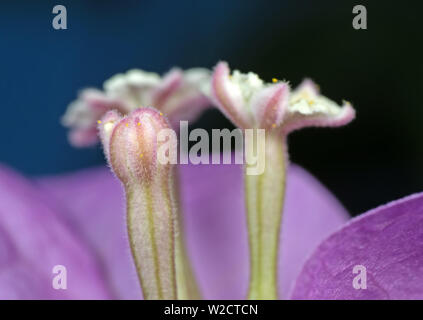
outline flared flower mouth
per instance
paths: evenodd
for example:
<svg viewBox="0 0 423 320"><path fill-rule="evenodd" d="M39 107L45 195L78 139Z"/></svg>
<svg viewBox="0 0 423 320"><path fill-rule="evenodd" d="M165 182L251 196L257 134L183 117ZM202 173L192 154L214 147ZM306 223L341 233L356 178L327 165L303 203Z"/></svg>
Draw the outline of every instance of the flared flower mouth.
<svg viewBox="0 0 423 320"><path fill-rule="evenodd" d="M301 85L292 92L287 82L274 80L270 83L266 83L255 74L251 72L243 74L236 69L231 75L227 63L221 62L216 66L213 76L212 94L214 102L227 117L236 125L241 128L255 128L278 129L285 134L297 129L310 126L323 126L334 127L344 125L351 121L355 116L355 112L350 103L346 102L341 106L320 94L317 86L309 79L304 80Z"/></svg>
<svg viewBox="0 0 423 320"><path fill-rule="evenodd" d="M320 94L319 88L311 79L305 79L292 93L289 101L289 105L285 121L285 128L282 129L286 133L309 126L333 127L342 126L352 121L355 117L355 111L349 101L343 101L343 105L341 106L328 98Z"/></svg>

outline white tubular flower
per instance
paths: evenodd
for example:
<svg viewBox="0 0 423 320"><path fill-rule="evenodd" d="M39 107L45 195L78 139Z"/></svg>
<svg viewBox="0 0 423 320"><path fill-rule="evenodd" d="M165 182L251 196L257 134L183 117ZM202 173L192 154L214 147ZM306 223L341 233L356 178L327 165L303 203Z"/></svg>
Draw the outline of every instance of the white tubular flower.
<svg viewBox="0 0 423 320"><path fill-rule="evenodd" d="M73 146L82 147L96 144L98 140L96 133L96 126L101 117L109 110L116 110L125 115L140 107L152 106L166 114L173 126L180 120L194 120L211 103L207 97L210 80L210 70L198 68L184 71L175 67L162 77L155 73L134 69L122 74L118 74L112 77L104 83L104 91L89 89L83 90L76 101L71 103L62 119L63 125L70 128L69 139Z"/></svg>
<svg viewBox="0 0 423 320"><path fill-rule="evenodd" d="M265 139L258 140L259 144L254 148L255 142L251 135L245 134L244 144L246 161L244 178L250 253L250 274L249 299L276 299L278 294L277 289L277 260L281 221L284 202L286 169L288 160L286 141L286 136L294 130L310 126L340 126L348 123L355 117L355 111L347 101L342 107L320 94L316 86L309 80L305 80L298 88L291 92L288 83L275 80L271 83L266 83L255 74L251 72L245 74L235 71L231 75L228 65L224 62L220 62L215 68L212 78L211 96L216 105L237 127L244 129L265 129ZM265 167L260 173L253 175L249 174L248 165L248 157L256 148L258 157L264 159Z"/></svg>

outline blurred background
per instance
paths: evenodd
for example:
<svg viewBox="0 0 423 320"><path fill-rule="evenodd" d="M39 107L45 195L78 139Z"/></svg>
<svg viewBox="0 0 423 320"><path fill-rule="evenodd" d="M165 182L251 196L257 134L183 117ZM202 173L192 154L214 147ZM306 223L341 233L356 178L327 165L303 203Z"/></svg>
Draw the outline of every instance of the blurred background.
<svg viewBox="0 0 423 320"><path fill-rule="evenodd" d="M85 87L101 87L104 80L117 73L136 68L162 73L175 65L184 68L202 66L211 68L220 60L227 60L232 68L255 72L268 81L274 78L289 80L294 87L305 77L310 77L318 83L325 95L339 102L343 99L351 100L357 111L357 119L347 127L334 129L309 129L291 134L289 141L291 160L307 169L328 187L354 215L391 200L423 190L423 76L422 21L423 7L421 2L296 0L264 1L233 0L193 1L123 1L12 1L2 0L0 4L0 92L1 96L0 161L28 175L44 175L68 172L105 163L100 148L74 149L67 143L66 132L59 121L69 102L75 99L78 91ZM233 126L217 111L212 110L205 113L193 127L221 128ZM352 29L352 8L359 4L367 6L368 30ZM52 25L52 9L57 3L67 7L67 30L53 30Z"/></svg>

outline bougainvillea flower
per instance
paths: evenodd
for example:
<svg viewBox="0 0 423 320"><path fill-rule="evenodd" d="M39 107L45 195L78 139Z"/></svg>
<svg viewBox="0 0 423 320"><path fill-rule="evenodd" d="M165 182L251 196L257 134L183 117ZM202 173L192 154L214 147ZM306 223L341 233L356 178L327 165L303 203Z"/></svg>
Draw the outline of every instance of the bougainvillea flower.
<svg viewBox="0 0 423 320"><path fill-rule="evenodd" d="M210 82L208 72L171 70L162 80L158 75L135 70L106 81L104 91L86 90L64 118L64 123L73 128L70 137L74 144L87 145L94 142L93 131L97 128L106 159L116 178L103 168L61 177L42 178L32 183L7 169L0 169L0 190L6 198L0 204L0 236L2 240L0 263L4 268L0 276L0 294L6 298L82 298L209 299L272 299L279 298L310 299L419 298L423 296L422 281L422 194L417 194L376 209L348 222L348 215L336 199L305 171L289 163L286 138L291 131L309 126L341 126L354 119L355 111L347 101L341 106L321 95L311 80L306 80L293 92L286 82L265 83L254 73L243 74L237 71L230 75L227 63L218 63ZM211 100L235 125L244 130L245 165L177 165L177 136L171 122L195 116ZM249 157L255 152L265 158L265 168L259 173L250 171ZM65 280L58 286L54 274L58 268L65 271ZM34 269L36 277L26 277Z"/></svg>
<svg viewBox="0 0 423 320"><path fill-rule="evenodd" d="M289 85L285 82L275 80L271 83L266 83L255 74L251 72L244 74L236 70L231 75L228 65L224 62L219 62L215 68L212 78L211 93L214 104L237 126L242 129L256 130L256 139L246 130L244 141L246 153L245 178L245 195L248 227L250 240L249 245L251 262L251 272L249 290L249 297L253 299L273 299L277 297L276 279L278 275L277 268L280 227L283 209L287 164L289 160L288 156L286 138L291 131L309 126L317 126L334 127L348 124L355 116L355 111L347 101L342 107L320 94L315 84L310 80L305 80L298 88L291 92ZM265 168L261 172L252 174L248 164L250 157L255 147L257 143L257 153L265 159Z"/></svg>
<svg viewBox="0 0 423 320"><path fill-rule="evenodd" d="M0 170L0 244L0 298L7 299L137 299L142 297L125 230L124 196L119 183L107 168L86 169L77 173L43 178L31 181L2 166ZM301 168L291 164L288 173L280 261L283 265L278 285L282 298L307 299L323 298L328 299L402 299L423 298L423 224L423 194L417 194L375 209L347 222L348 215L336 199L316 180ZM180 169L182 201L185 209L185 230L188 249L204 299L244 299L248 283L248 249L242 190L242 171L240 165L181 165ZM68 290L56 290L52 288L53 266L59 264L67 266ZM354 265L365 265L368 273L366 290L355 290L352 286Z"/></svg>
<svg viewBox="0 0 423 320"><path fill-rule="evenodd" d="M173 125L180 120L191 120L198 116L210 103L208 98L210 71L202 68L194 68L183 71L177 68L173 68L162 77L155 73L134 69L124 74L118 74L104 82L104 91L93 89L85 89L79 95L78 99L71 103L62 119L62 123L70 128L69 140L72 145L79 147L89 146L98 142L97 129L98 122L105 113L110 110L116 110L123 114L127 114L142 106L153 106L166 114Z"/></svg>

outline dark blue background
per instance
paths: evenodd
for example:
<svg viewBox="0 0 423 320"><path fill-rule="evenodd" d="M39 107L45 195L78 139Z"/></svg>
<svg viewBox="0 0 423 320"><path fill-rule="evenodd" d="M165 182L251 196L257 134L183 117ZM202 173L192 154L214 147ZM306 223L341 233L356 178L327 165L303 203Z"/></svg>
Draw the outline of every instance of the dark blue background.
<svg viewBox="0 0 423 320"><path fill-rule="evenodd" d="M290 153L293 160L307 168L329 187L346 205L351 212L356 213L385 202L423 189L423 83L421 2L299 0L279 1L215 0L211 1L42 1L2 0L0 4L0 160L26 174L49 174L65 172L104 163L100 148L75 149L68 144L65 131L59 121L69 103L76 98L78 90L85 87L100 87L106 78L131 68L140 68L161 73L176 65L184 68L197 66L212 67L221 59L229 61L230 65L245 71L253 70L269 81L273 77L290 80L294 86L305 76L310 76L320 84L324 94L338 101L345 98L352 101L357 110L357 120L346 128L332 129L308 129L290 136ZM365 4L368 10L368 30L357 31L352 28L352 7L357 4ZM53 30L52 25L52 8L59 3L67 7L68 30ZM230 126L229 122L216 111L209 111L197 122L197 126L208 128Z"/></svg>
<svg viewBox="0 0 423 320"><path fill-rule="evenodd" d="M0 82L2 121L0 129L1 160L26 173L34 174L59 172L88 166L101 162L103 158L100 148L82 149L78 150L70 147L66 139L66 130L60 125L59 120L69 102L75 99L78 89L89 86L101 87L104 80L117 73L136 67L162 73L175 65L186 67L200 66L211 67L220 59L226 58L244 42L252 41L250 32L270 18L273 13L260 7L259 1L42 1L2 1L0 10L1 48L0 56L1 66ZM68 30L53 30L52 25L52 9L58 3L67 7Z"/></svg>

